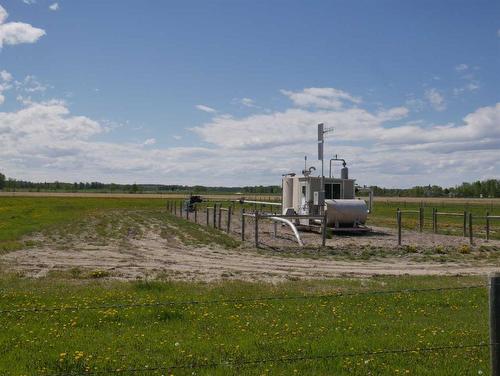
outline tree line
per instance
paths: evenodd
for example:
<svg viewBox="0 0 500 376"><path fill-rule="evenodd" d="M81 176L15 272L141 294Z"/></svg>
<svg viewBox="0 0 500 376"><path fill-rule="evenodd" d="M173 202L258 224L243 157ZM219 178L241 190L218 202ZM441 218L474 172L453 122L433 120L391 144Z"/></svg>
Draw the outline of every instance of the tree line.
<svg viewBox="0 0 500 376"><path fill-rule="evenodd" d="M7 191L24 191L45 192L49 191L62 192L92 192L115 193L188 193L198 194L209 193L275 194L281 194L281 186L277 185L259 186L226 187L197 185L193 186L183 185L141 184L122 184L94 182L35 182L6 178L4 174L0 173L0 190ZM454 187L442 187L437 185L419 186L403 189L372 186L375 196L390 197L460 197L471 198L475 197L500 198L500 179L489 179L470 183L466 182Z"/></svg>

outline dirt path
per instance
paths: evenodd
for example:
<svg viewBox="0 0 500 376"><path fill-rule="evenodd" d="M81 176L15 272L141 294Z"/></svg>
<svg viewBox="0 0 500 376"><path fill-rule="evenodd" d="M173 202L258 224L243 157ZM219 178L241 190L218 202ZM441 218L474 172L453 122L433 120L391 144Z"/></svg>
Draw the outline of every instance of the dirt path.
<svg viewBox="0 0 500 376"><path fill-rule="evenodd" d="M1 256L0 261L4 268L17 271L27 276L36 277L44 276L53 271L67 271L75 268L91 271L99 270L109 272L111 277L123 279L153 278L157 277L178 280L212 281L222 279L258 280L274 282L297 279L317 279L341 276L406 275L453 275L458 274L477 275L499 270L500 264L496 262L481 266L454 262L439 263L433 262L416 262L405 256L399 257L389 257L375 261L354 261L325 258L314 259L310 258L289 257L268 251L260 252L250 248L232 249L205 247L188 247L161 237L153 231L148 231L139 239L132 239L130 246L125 247L114 244L103 246L89 246L82 243L68 249L59 249L48 246L17 251ZM364 240L371 241L377 240L377 234ZM344 238L343 242L353 242L352 238ZM385 240L391 235L378 235ZM339 239L330 239L329 243L333 244Z"/></svg>

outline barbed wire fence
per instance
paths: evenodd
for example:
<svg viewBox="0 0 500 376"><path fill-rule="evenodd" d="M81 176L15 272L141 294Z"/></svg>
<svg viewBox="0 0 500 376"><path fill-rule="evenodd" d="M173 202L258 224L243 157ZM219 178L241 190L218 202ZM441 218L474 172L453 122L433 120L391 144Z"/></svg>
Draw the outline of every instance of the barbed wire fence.
<svg viewBox="0 0 500 376"><path fill-rule="evenodd" d="M205 361L180 364L149 366L100 370L91 370L81 373L82 375L117 374L132 374L165 371L170 372L183 369L213 369L221 367L248 367L257 366L269 363L292 363L306 361L320 361L358 357L370 357L452 351L463 351L469 349L490 348L492 376L500 376L500 274L495 274L490 277L489 283L451 287L421 288L415 288L369 291L341 292L330 294L254 297L205 300L187 300L177 301L173 300L141 303L108 304L96 305L69 305L47 307L43 306L31 307L13 306L9 308L0 310L0 315L11 316L18 314L40 314L44 312L55 312L110 309L126 309L156 307L196 305L205 305L240 304L256 302L283 301L316 300L322 301L357 296L372 296L412 294L422 294L436 292L466 291L489 288L490 320L490 338L482 340L478 343L438 344L434 346L407 348L389 348L364 351L338 352L320 355L287 355L254 359L229 359L217 362Z"/></svg>

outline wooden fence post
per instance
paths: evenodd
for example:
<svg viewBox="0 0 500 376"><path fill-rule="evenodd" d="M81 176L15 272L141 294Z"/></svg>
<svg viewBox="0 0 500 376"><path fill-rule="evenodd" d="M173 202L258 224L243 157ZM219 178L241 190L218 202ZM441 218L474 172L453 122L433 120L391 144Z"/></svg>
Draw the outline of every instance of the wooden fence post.
<svg viewBox="0 0 500 376"><path fill-rule="evenodd" d="M489 241L490 225L489 216L489 212L486 212L486 241Z"/></svg>
<svg viewBox="0 0 500 376"><path fill-rule="evenodd" d="M259 213L257 212L255 212L255 246L257 249L259 246L259 242L258 229Z"/></svg>
<svg viewBox="0 0 500 376"><path fill-rule="evenodd" d="M241 240L244 241L245 241L245 208L242 208L241 211Z"/></svg>
<svg viewBox="0 0 500 376"><path fill-rule="evenodd" d="M195 203L194 210L194 221L197 225L198 222L197 219L197 215L198 209L196 204Z"/></svg>
<svg viewBox="0 0 500 376"><path fill-rule="evenodd" d="M433 232L436 234L438 230L437 229L437 209L435 208L434 207L432 213L433 219Z"/></svg>
<svg viewBox="0 0 500 376"><path fill-rule="evenodd" d="M186 220L190 221L189 220L189 209L188 205L185 205L186 215Z"/></svg>
<svg viewBox="0 0 500 376"><path fill-rule="evenodd" d="M419 230L422 234L423 231L424 223L424 208L421 206L419 209Z"/></svg>
<svg viewBox="0 0 500 376"><path fill-rule="evenodd" d="M323 216L322 225L322 246L325 247L326 243L327 224L327 216L326 212Z"/></svg>
<svg viewBox="0 0 500 376"><path fill-rule="evenodd" d="M401 246L401 241L402 229L401 231L402 223L402 214L400 209L398 207L397 212L397 232L398 242L398 246Z"/></svg>
<svg viewBox="0 0 500 376"><path fill-rule="evenodd" d="M489 284L489 309L490 343L491 374L493 376L500 376L500 299L500 273L494 273L490 275Z"/></svg>
<svg viewBox="0 0 500 376"><path fill-rule="evenodd" d="M177 203L175 200L174 205L174 215L177 216Z"/></svg>
<svg viewBox="0 0 500 376"><path fill-rule="evenodd" d="M232 209L231 205L228 209L227 216L227 233L230 233L231 220L232 214Z"/></svg>
<svg viewBox="0 0 500 376"><path fill-rule="evenodd" d="M469 213L469 239L471 246L473 243L473 220L472 213Z"/></svg>
<svg viewBox="0 0 500 376"><path fill-rule="evenodd" d="M219 230L221 229L221 225L222 209L222 204L219 205L218 214L218 226L217 226Z"/></svg>
<svg viewBox="0 0 500 376"><path fill-rule="evenodd" d="M467 235L467 213L465 210L463 216L464 216L463 221L463 237L466 237Z"/></svg>
<svg viewBox="0 0 500 376"><path fill-rule="evenodd" d="M217 228L217 205L218 204L214 203L213 212L213 227L216 228Z"/></svg>
<svg viewBox="0 0 500 376"><path fill-rule="evenodd" d="M206 210L206 225L208 228L209 224L209 208L207 205Z"/></svg>

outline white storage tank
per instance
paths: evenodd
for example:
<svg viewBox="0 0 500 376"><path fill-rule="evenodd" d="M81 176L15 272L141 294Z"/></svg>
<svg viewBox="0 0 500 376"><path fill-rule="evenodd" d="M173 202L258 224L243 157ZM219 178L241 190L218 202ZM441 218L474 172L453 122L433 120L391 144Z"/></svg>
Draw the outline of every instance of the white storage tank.
<svg viewBox="0 0 500 376"><path fill-rule="evenodd" d="M327 211L327 227L356 227L359 225L364 225L366 221L368 209L365 200L345 199L338 199L334 200L325 200L325 203Z"/></svg>

